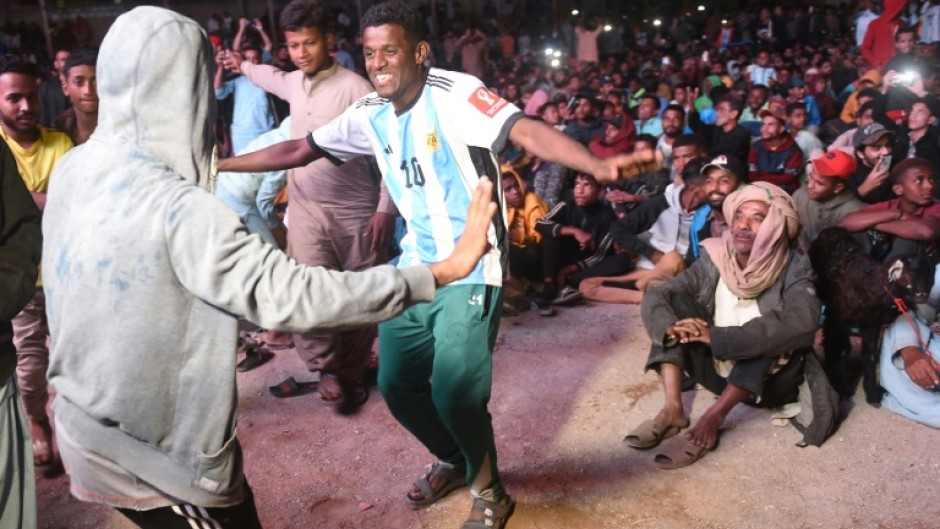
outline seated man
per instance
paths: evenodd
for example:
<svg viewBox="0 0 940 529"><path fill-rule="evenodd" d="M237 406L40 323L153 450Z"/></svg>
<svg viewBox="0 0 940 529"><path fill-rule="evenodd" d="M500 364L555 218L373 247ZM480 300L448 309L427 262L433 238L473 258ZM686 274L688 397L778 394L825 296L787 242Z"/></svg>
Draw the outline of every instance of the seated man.
<svg viewBox="0 0 940 529"><path fill-rule="evenodd" d="M659 97L652 93L646 93L641 98L637 110L637 119L635 122L636 129L638 134L650 134L657 138L662 135L663 131L662 123L659 115L659 111L661 103Z"/></svg>
<svg viewBox="0 0 940 529"><path fill-rule="evenodd" d="M729 221L724 216L723 205L729 194L733 192L746 182L747 169L743 162L731 156L720 155L712 160L701 169L706 178L705 185L706 203L695 211L690 229L690 244L685 258L687 265L699 258L701 253L700 242L712 237L721 237L729 227Z"/></svg>
<svg viewBox="0 0 940 529"><path fill-rule="evenodd" d="M749 181L754 182L767 182L779 186L789 193L793 193L799 186L799 175L803 165L803 154L791 135L784 129L786 122L785 103L777 98L772 98L768 109L760 111L761 123L761 137L751 145L749 157Z"/></svg>
<svg viewBox="0 0 940 529"><path fill-rule="evenodd" d="M794 139L803 154L804 160L808 160L812 155L814 149L822 150L824 146L815 133L807 129L808 114L804 103L797 102L787 104L786 109L787 124L789 128L789 133Z"/></svg>
<svg viewBox="0 0 940 529"><path fill-rule="evenodd" d="M502 168L502 184L506 201L507 223L509 234L509 270L512 277L539 281L543 278L540 242L542 237L536 227L537 221L548 213L548 208L542 200L531 191L525 191L525 183L515 170L505 164Z"/></svg>
<svg viewBox="0 0 940 529"><path fill-rule="evenodd" d="M844 216L837 224L853 233L868 232L862 241L871 256L883 262L902 255L920 252L940 235L940 204L933 198L934 178L930 162L920 158L909 158L898 164L891 172L891 188L897 198L876 203Z"/></svg>
<svg viewBox="0 0 940 529"><path fill-rule="evenodd" d="M633 179L608 185L604 198L610 205L618 218L623 218L640 203L649 198L662 194L671 181L668 171L659 162L654 162L649 165L649 170L642 172ZM647 152L653 156L657 140L653 135L643 134L636 138L634 152Z"/></svg>
<svg viewBox="0 0 940 529"><path fill-rule="evenodd" d="M690 431L667 444L654 460L660 468L677 468L691 464L716 447L719 427L736 404L748 402L771 408L796 401L803 378L804 354L811 353L820 314L820 303L814 293L813 276L808 259L793 244L799 232L799 220L791 197L780 188L766 182L744 186L727 197L722 208L732 227L720 237L703 241L703 254L685 273L648 291L642 305L642 318L653 343L646 368L660 371L666 401L660 413L631 432L624 440L633 448L650 449L690 424L681 400L682 371L686 371L697 382L720 397L707 409Z"/></svg>
<svg viewBox="0 0 940 529"><path fill-rule="evenodd" d="M847 190L846 181L856 171L856 163L853 156L837 149L811 160L806 165L806 184L796 191L793 196L802 227L801 241L806 250L823 229L834 225L847 214L858 210L865 206L854 194Z"/></svg>
<svg viewBox="0 0 940 529"><path fill-rule="evenodd" d="M573 200L559 203L545 216L538 221L536 229L542 235L543 291L534 303L542 316L554 315L552 304L572 303L581 297L577 287L583 279L590 277L619 275L630 268L631 257L613 252L613 243L609 231L616 218L613 211L599 201L600 186L591 175L579 174L575 178Z"/></svg>
<svg viewBox="0 0 940 529"><path fill-rule="evenodd" d="M856 171L847 182L848 188L864 202L871 204L882 201L889 200L894 197L889 178L891 159L891 143L895 134L888 130L880 123L873 122L858 128L853 138L855 153L858 162Z"/></svg>
<svg viewBox="0 0 940 529"><path fill-rule="evenodd" d="M920 318L914 318L909 321L905 316L900 316L886 331L882 341L879 384L886 390L882 403L885 408L908 418L934 428L940 428L940 340L928 340L925 351L921 339L932 336L932 329ZM938 307L940 284L936 283L927 304L933 307ZM932 316L928 321L935 321Z"/></svg>
<svg viewBox="0 0 940 529"><path fill-rule="evenodd" d="M586 298L598 301L622 303L640 303L643 293L650 281L656 284L674 276L685 269L684 256L688 250L692 215L706 201L705 178L701 171L702 165L699 161L693 161L684 166L682 185L669 184L664 193L646 201L624 219L616 222L611 228L611 235L616 246L625 254L636 259L634 270L627 274L617 277L597 277L582 283L582 292Z"/></svg>
<svg viewBox="0 0 940 529"><path fill-rule="evenodd" d="M869 97L865 102L860 105L855 122L856 126L849 129L841 134L827 147L827 151L841 150L851 155L855 153L854 140L854 136L858 129L873 122L873 114L874 104Z"/></svg>
<svg viewBox="0 0 940 529"><path fill-rule="evenodd" d="M564 133L573 139L586 147L589 145L592 139L602 137L604 133L604 123L597 118L597 113L596 102L588 95L582 94L574 97L573 119L567 123Z"/></svg>

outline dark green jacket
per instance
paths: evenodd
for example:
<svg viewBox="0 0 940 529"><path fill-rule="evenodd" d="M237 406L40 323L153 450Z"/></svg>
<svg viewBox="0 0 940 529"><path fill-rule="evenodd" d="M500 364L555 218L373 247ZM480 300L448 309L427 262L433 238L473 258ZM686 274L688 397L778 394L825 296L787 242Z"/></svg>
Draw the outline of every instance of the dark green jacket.
<svg viewBox="0 0 940 529"><path fill-rule="evenodd" d="M41 251L41 215L21 178L11 152L4 141L0 141L0 384L4 383L13 372L16 363L11 321L35 293Z"/></svg>

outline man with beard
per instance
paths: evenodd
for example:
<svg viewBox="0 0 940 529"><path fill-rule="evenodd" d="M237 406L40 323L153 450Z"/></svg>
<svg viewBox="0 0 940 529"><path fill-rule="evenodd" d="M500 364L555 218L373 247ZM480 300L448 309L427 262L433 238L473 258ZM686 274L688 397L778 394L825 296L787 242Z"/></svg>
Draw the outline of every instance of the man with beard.
<svg viewBox="0 0 940 529"><path fill-rule="evenodd" d="M41 211L45 209L46 195L52 169L73 144L66 134L39 126L40 102L38 83L41 73L35 65L18 56L0 55L0 136L12 152L19 172L36 205ZM49 336L44 297L41 280L37 284L33 297L12 321L17 358L16 373L26 415L29 420L35 463L45 477L57 474L61 469L53 441L52 428L46 410L48 397L46 373L49 361L47 342Z"/></svg>
<svg viewBox="0 0 940 529"><path fill-rule="evenodd" d="M786 122L785 109L786 102L774 97L770 103L769 108L761 111L761 138L752 145L748 159L749 169L749 181L753 182L762 181L769 182L779 186L789 193L794 192L799 186L799 175L803 165L803 155L798 146L784 127Z"/></svg>
<svg viewBox="0 0 940 529"><path fill-rule="evenodd" d="M685 112L682 106L675 104L669 104L664 111L661 120L663 134L660 136L655 149L663 154L663 166L667 171L671 171L673 163L673 146L676 140L683 132L685 124Z"/></svg>
<svg viewBox="0 0 940 529"><path fill-rule="evenodd" d="M746 106L742 113L739 123L743 126L748 129L752 136L759 136L760 126L760 121L759 112L766 108L770 95L770 91L768 87L764 85L754 85L749 89L746 101Z"/></svg>
<svg viewBox="0 0 940 529"><path fill-rule="evenodd" d="M720 237L729 228L728 220L724 216L722 207L727 196L746 182L747 168L743 162L735 158L724 155L720 155L712 160L701 169L706 178L705 183L706 203L696 211L691 223L689 249L685 259L689 264L700 257L700 241L713 237Z"/></svg>
<svg viewBox="0 0 940 529"><path fill-rule="evenodd" d="M722 208L731 230L702 242L702 255L682 274L646 292L640 313L652 343L646 368L659 371L666 401L657 416L640 424L627 435L624 442L635 449L651 449L691 424L683 406L681 389L684 370L693 380L719 396L689 431L666 444L653 459L658 468L673 469L690 465L716 447L722 425L729 412L744 401L767 409L797 401L805 356L811 354L820 314L820 303L814 294L813 274L807 257L793 245L799 233L799 220L791 197L779 187L763 182L743 186L725 199Z"/></svg>

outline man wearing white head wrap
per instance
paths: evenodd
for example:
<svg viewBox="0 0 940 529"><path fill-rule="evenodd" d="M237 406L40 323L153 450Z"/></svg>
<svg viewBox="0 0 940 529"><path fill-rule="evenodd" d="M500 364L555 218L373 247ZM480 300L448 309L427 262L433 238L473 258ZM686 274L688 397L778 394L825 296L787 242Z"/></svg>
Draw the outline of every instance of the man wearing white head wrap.
<svg viewBox="0 0 940 529"><path fill-rule="evenodd" d="M682 371L689 373L694 381L720 396L687 433L669 442L654 460L662 468L676 468L691 464L716 446L719 428L734 405L747 401L771 408L796 401L803 378L804 354L811 351L821 308L813 287L813 276L808 259L796 248L799 224L792 199L781 188L764 182L743 187L728 196L722 208L731 228L722 237L703 240L701 257L683 274L647 292L642 305L642 317L653 343L646 369L655 369L661 373L666 401L660 413L631 432L624 441L636 448L651 448L690 424L680 401Z"/></svg>

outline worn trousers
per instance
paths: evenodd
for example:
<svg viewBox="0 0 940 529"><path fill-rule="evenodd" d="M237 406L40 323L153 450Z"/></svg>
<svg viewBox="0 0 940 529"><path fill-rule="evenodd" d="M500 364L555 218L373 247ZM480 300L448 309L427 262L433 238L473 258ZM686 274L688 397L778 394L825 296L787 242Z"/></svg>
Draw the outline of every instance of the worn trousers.
<svg viewBox="0 0 940 529"><path fill-rule="evenodd" d="M543 264L542 268L546 279L553 278L564 267L578 262L591 256L594 250L588 251L582 250L576 240L572 237L560 237L556 238L543 238L540 244L542 251ZM567 284L576 288L583 280L593 277L604 277L613 276L625 273L632 265L632 258L626 254L609 253L601 260L585 268L579 269L568 276Z"/></svg>
<svg viewBox="0 0 940 529"><path fill-rule="evenodd" d="M770 372L777 358L768 356L736 360L734 366L726 378L719 375L716 369L711 349L706 343L691 342L686 344L678 343L670 347L653 346L646 365L647 369L658 370L658 365L664 362L677 365L685 371L698 383L716 395L720 395L729 384L745 389L750 395L747 402L765 407L777 407L797 400L800 385L803 381L803 358L807 351L801 350L794 351L789 362L782 369L771 375ZM691 297L684 295L672 295L671 304L678 319L689 318L701 318L711 324L712 315Z"/></svg>
<svg viewBox="0 0 940 529"><path fill-rule="evenodd" d="M288 254L299 263L310 266L320 266L337 271L359 271L384 263L386 259L385 249L375 253L371 251L372 238L365 235L374 211L351 211L346 208L329 208L313 202L297 200L292 196L290 206L290 227L288 231ZM294 342L298 355L308 370L335 374L345 380L358 380L365 374L370 358L372 345L376 336L377 326L370 326L332 334L314 333L294 334Z"/></svg>
<svg viewBox="0 0 940 529"><path fill-rule="evenodd" d="M116 509L134 523L143 529L258 529L262 528L257 513L252 491L246 482L245 487L245 498L243 502L235 506L220 508L209 508L183 504L149 510Z"/></svg>
<svg viewBox="0 0 940 529"><path fill-rule="evenodd" d="M397 317L381 324L379 333L380 355L378 386L393 416L439 459L457 465L466 464L466 480L474 494L492 493L498 500L504 495L497 469L497 458L491 416L488 409L492 383L492 353L498 330L502 305L502 288L483 285L454 285L441 288L432 302L415 305Z"/></svg>
<svg viewBox="0 0 940 529"><path fill-rule="evenodd" d="M42 288L37 288L33 296L24 308L13 318L12 322L17 359L16 376L24 408L28 419L33 422L40 422L48 420L46 409L48 398L48 390L47 373L49 361L49 351L48 342L49 336L48 323L45 311L45 298Z"/></svg>

